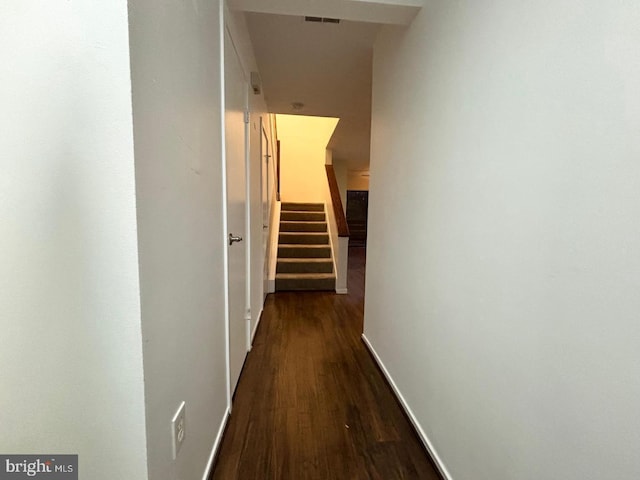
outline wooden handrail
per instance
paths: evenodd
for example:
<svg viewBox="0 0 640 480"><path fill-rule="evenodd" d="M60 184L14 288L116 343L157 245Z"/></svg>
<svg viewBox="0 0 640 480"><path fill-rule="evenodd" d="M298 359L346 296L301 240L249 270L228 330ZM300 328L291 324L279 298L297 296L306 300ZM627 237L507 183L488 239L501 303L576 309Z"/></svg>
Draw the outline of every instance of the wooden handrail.
<svg viewBox="0 0 640 480"><path fill-rule="evenodd" d="M349 237L350 233L344 212L338 185L333 165L325 165L332 203L337 226L338 234L339 237Z"/></svg>

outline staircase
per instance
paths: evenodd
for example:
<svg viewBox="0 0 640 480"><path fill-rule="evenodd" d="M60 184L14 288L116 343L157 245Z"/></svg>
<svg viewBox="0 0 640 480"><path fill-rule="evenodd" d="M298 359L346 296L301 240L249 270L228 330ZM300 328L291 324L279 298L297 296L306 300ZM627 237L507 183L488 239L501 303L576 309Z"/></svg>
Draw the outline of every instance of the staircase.
<svg viewBox="0 0 640 480"><path fill-rule="evenodd" d="M311 291L318 290L322 291L335 290L335 275L333 269L333 261L323 204L307 203L288 203L282 202L281 211L275 287L277 291Z"/></svg>

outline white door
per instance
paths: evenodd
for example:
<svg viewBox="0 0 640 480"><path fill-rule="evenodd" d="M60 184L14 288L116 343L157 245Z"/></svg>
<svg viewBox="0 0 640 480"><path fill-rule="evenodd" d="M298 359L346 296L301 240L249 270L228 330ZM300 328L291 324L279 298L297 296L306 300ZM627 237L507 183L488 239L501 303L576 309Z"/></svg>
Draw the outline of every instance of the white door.
<svg viewBox="0 0 640 480"><path fill-rule="evenodd" d="M248 100L248 87L240 61L235 50L228 31L225 31L225 132L227 207L227 225L229 237L227 244L228 252L228 288L229 376L231 393L234 391L247 353L247 328L245 318L246 296L246 236L246 211L247 205L246 192L245 145L245 123L244 118Z"/></svg>

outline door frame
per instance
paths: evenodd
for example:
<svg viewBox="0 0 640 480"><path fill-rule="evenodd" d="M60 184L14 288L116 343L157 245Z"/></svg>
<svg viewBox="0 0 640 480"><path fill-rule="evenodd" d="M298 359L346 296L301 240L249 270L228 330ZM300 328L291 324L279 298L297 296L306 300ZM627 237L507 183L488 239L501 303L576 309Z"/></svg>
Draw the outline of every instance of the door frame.
<svg viewBox="0 0 640 480"><path fill-rule="evenodd" d="M229 254L227 245L229 232L228 226L227 167L226 134L225 120L226 110L226 85L225 81L226 67L225 48L227 41L227 34L231 41L231 45L238 59L246 85L244 97L245 116L244 129L245 194L245 269L245 306L244 321L248 342L246 346L246 354L250 349L251 332L250 327L251 316L250 309L250 262L251 258L250 247L250 206L249 202L250 184L250 174L249 165L250 155L249 148L250 144L248 116L250 111L249 96L249 84L247 71L234 41L233 27L227 20L230 15L226 5L222 9L220 48L221 70L221 99L222 167L223 224L223 239L225 247L223 254L224 278L224 309L226 345L226 389L228 410L232 411L233 396L231 374L231 350L229 290Z"/></svg>
<svg viewBox="0 0 640 480"><path fill-rule="evenodd" d="M269 253L269 241L271 233L271 206L273 198L273 181L271 173L273 161L273 150L267 130L265 128L265 118L261 115L260 120L260 186L261 220L262 230L261 247L263 284L262 299L264 303L268 294L268 270L270 262Z"/></svg>

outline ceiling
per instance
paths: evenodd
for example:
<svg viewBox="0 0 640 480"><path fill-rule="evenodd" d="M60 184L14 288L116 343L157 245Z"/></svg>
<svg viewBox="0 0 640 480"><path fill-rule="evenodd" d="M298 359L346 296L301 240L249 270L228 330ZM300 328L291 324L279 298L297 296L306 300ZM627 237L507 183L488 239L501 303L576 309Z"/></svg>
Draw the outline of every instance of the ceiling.
<svg viewBox="0 0 640 480"><path fill-rule="evenodd" d="M418 12L424 5L426 0L227 0L227 4L233 10L284 15L304 16L304 15L335 18L346 20L376 23L403 25L409 25Z"/></svg>
<svg viewBox="0 0 640 480"><path fill-rule="evenodd" d="M380 25L375 23L368 23L342 20L339 24L306 22L303 16L281 15L247 12L246 17L262 81L263 90L269 111L275 113L338 117L340 121L328 145L332 149L334 161L344 161L350 170L367 170L369 161L372 63L373 44ZM295 101L305 105L302 109L296 110L291 106Z"/></svg>

